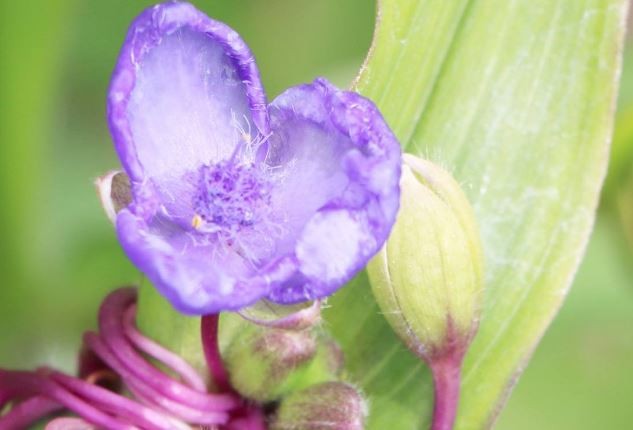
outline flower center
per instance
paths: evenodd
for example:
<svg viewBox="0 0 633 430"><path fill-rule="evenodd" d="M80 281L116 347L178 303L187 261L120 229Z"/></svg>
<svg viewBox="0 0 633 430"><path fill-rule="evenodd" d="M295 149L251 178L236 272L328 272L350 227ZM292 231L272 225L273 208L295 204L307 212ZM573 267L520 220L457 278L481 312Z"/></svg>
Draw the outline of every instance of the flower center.
<svg viewBox="0 0 633 430"><path fill-rule="evenodd" d="M193 199L194 216L192 220L192 225L196 230L207 233L217 233L227 238L231 238L242 229L250 227L262 220L268 211L271 197L271 185L263 170L254 164L238 164L233 160L226 160L213 165L204 165L199 170L198 190Z"/></svg>

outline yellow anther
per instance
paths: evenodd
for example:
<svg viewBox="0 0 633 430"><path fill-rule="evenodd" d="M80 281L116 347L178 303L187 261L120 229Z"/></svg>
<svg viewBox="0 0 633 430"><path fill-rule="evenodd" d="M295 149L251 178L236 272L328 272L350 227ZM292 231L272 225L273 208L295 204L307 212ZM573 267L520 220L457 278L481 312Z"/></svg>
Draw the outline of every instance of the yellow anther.
<svg viewBox="0 0 633 430"><path fill-rule="evenodd" d="M198 229L202 226L203 222L203 220L201 216L197 214L195 214L192 219L191 224L193 228Z"/></svg>

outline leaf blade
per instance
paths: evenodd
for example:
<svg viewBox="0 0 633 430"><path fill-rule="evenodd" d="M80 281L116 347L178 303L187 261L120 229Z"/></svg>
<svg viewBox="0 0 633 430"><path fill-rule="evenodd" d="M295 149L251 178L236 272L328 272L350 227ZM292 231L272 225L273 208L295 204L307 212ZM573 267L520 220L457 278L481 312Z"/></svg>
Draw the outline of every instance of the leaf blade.
<svg viewBox="0 0 633 430"><path fill-rule="evenodd" d="M627 3L620 0L589 0L582 2L558 2L517 0L500 3L490 0L475 0L454 2L395 0L381 2L375 42L355 86L360 92L376 101L408 152L424 156L448 167L463 184L479 218L487 259L487 292L481 327L465 363L461 406L456 428L484 428L490 425L527 360L560 306L583 253L593 223L600 187L605 173ZM349 355L351 378L358 378L373 404L369 428L418 428L429 420L431 398L428 372L419 370L411 374L391 369L414 368L409 354L393 344L397 342L368 296L367 280L360 276L349 288L354 293L343 293L333 299L333 309L348 309L344 317L329 311L327 318ZM388 410L396 405L421 411L419 416L409 413L402 419ZM370 343L374 357L355 351L362 341ZM371 314L366 323L350 330L349 322ZM382 391L394 386L402 387L390 400ZM360 376L369 372L373 377L367 382Z"/></svg>

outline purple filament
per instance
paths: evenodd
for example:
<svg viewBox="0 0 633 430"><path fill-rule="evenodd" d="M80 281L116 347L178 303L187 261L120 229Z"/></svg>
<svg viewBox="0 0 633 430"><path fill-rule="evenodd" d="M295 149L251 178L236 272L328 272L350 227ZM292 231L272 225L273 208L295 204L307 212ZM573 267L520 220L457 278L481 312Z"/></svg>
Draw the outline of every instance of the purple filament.
<svg viewBox="0 0 633 430"><path fill-rule="evenodd" d="M47 429L53 430L101 428L114 429L148 429L152 430L189 429L191 424L236 430L264 430L264 420L259 408L247 405L231 390L227 378L215 382L215 386L225 388L225 394L209 393L202 377L180 357L142 335L134 325L136 294L135 288L123 288L113 292L104 300L99 313L99 334L89 332L84 335L85 345L106 368L92 370L93 374L105 370L115 372L133 395L132 399L98 385L48 369L40 369L34 372L0 370L0 409L11 402L12 408L0 417L0 430L19 430L52 413L65 409L75 412L80 418L58 418L48 423ZM175 379L148 362L142 353L161 363L175 373L179 379ZM217 342L217 321L214 333L211 342ZM214 377L218 371L217 363L211 372ZM203 338L205 351L209 348L207 339Z"/></svg>

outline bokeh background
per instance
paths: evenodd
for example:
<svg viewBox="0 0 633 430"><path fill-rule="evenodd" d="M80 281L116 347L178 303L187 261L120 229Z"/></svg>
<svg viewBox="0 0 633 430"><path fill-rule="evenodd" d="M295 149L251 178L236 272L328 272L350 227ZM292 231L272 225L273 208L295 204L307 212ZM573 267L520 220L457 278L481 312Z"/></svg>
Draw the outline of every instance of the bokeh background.
<svg viewBox="0 0 633 430"><path fill-rule="evenodd" d="M110 74L130 20L151 2L126 0L42 0L22 1L0 0L0 367L22 367L50 364L72 372L82 331L95 326L95 312L102 297L113 287L140 280L140 274L127 262L100 207L92 184L95 177L118 165L105 121L105 96ZM592 240L567 301L534 356L498 422L497 429L633 429L633 183L633 41L629 40L626 51L610 170ZM199 0L193 2L210 15L231 25L243 36L256 55L265 85L271 98L287 87L324 75L342 87L350 84L370 45L375 9L374 0Z"/></svg>

